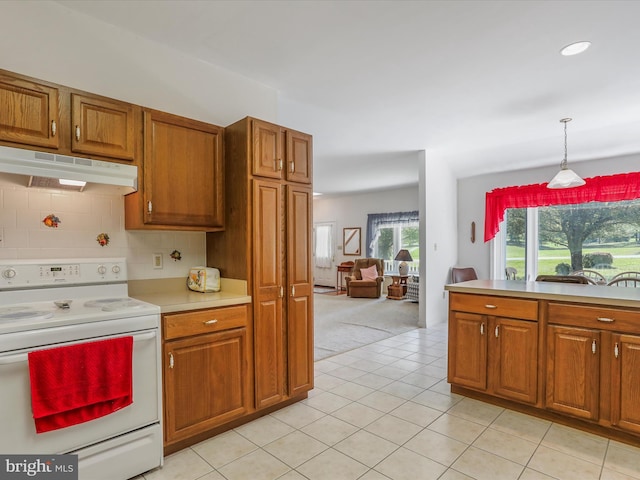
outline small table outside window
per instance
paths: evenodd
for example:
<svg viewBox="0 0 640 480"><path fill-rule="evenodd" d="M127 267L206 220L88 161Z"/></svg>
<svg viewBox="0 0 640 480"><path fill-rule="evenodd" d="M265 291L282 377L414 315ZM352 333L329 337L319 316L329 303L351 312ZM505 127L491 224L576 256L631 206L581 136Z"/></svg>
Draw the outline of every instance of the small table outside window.
<svg viewBox="0 0 640 480"><path fill-rule="evenodd" d="M387 298L397 300L403 299L406 294L407 290L407 283L408 275L390 275L392 279L392 283L388 287L388 293Z"/></svg>
<svg viewBox="0 0 640 480"><path fill-rule="evenodd" d="M350 274L354 268L353 262L347 262L343 264L337 265L336 280L336 295L340 295L342 293L346 293L346 288L344 285L344 277L343 279L345 273Z"/></svg>

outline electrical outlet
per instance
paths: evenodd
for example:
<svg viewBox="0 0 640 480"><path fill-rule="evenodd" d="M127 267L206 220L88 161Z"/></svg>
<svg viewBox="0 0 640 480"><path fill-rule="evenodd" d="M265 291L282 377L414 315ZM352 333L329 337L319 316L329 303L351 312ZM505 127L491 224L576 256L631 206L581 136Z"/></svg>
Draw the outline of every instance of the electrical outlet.
<svg viewBox="0 0 640 480"><path fill-rule="evenodd" d="M163 267L163 258L161 253L154 253L152 263L153 261L153 268L156 269L162 269Z"/></svg>

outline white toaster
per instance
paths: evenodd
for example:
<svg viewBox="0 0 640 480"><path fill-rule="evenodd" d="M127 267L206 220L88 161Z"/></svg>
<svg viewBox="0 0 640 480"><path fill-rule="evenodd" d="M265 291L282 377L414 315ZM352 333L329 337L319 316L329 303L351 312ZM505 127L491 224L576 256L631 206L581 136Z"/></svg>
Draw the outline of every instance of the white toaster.
<svg viewBox="0 0 640 480"><path fill-rule="evenodd" d="M191 267L187 281L187 285L190 290L201 292L216 292L220 291L220 273L217 268L213 268L201 266Z"/></svg>

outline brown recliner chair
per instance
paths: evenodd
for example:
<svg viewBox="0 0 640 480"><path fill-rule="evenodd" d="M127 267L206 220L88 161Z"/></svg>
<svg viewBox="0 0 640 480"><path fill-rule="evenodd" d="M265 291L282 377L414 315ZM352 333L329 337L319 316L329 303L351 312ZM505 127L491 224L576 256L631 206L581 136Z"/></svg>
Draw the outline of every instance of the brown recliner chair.
<svg viewBox="0 0 640 480"><path fill-rule="evenodd" d="M384 263L382 259L374 258L364 258L355 260L355 264L353 270L353 274L346 277L346 283L347 295L354 298L379 298L381 294L384 270ZM363 280L360 269L372 267L370 266L375 265L379 276L374 280Z"/></svg>

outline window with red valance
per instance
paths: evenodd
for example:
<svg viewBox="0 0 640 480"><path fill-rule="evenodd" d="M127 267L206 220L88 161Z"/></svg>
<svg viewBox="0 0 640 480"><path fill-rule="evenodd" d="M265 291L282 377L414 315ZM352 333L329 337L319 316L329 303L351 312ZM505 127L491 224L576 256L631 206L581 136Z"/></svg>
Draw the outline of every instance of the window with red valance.
<svg viewBox="0 0 640 480"><path fill-rule="evenodd" d="M485 214L485 229L484 238L485 242L493 239L499 230L499 225L503 220L506 209L558 205L578 204L592 202L611 202L636 199L640 198L640 172L628 173L594 177L585 179L586 183L584 186L566 189L547 189L547 183L499 188L486 193Z"/></svg>

